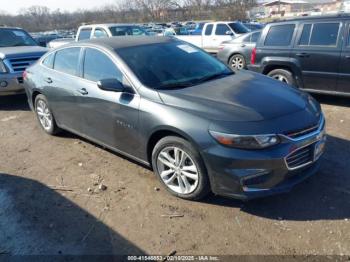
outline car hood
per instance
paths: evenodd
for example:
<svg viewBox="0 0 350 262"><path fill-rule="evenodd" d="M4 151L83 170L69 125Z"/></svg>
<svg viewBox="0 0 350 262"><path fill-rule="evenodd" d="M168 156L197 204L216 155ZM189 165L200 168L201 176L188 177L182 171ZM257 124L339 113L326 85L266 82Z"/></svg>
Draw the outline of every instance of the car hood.
<svg viewBox="0 0 350 262"><path fill-rule="evenodd" d="M168 105L182 109L210 120L221 121L260 121L278 118L282 116L304 110L308 104L308 95L277 81L256 73L245 71L241 71L231 76L208 82L195 86L181 89L171 90L160 90L159 94L163 102Z"/></svg>
<svg viewBox="0 0 350 262"><path fill-rule="evenodd" d="M18 57L23 56L37 55L41 55L47 52L48 50L49 49L39 46L17 46L15 47L1 47L0 50L0 57L1 59Z"/></svg>

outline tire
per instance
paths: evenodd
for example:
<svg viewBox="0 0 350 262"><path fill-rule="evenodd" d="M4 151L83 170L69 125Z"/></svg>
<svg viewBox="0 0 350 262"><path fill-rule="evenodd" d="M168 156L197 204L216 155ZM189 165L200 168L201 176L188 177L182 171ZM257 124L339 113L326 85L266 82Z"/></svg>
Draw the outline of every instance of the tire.
<svg viewBox="0 0 350 262"><path fill-rule="evenodd" d="M271 71L267 74L267 75L272 78L279 81L283 82L294 87L297 87L296 81L294 76L293 73L287 70L283 69L275 69Z"/></svg>
<svg viewBox="0 0 350 262"><path fill-rule="evenodd" d="M165 189L173 195L183 199L192 200L198 200L204 198L210 191L210 187L206 169L198 151L187 141L179 137L174 136L170 136L161 139L155 146L152 153L152 165L154 172ZM176 161L175 152L175 148L178 153L178 161ZM171 164L172 168L163 163Z"/></svg>
<svg viewBox="0 0 350 262"><path fill-rule="evenodd" d="M246 68L246 62L245 57L239 54L234 54L229 60L229 64L230 68L234 70L235 71L241 70Z"/></svg>
<svg viewBox="0 0 350 262"><path fill-rule="evenodd" d="M41 94L40 94L36 96L34 104L34 109L39 123L41 127L46 133L50 135L54 135L58 134L61 130L57 125L54 117L51 110L50 109L49 104L45 96Z"/></svg>

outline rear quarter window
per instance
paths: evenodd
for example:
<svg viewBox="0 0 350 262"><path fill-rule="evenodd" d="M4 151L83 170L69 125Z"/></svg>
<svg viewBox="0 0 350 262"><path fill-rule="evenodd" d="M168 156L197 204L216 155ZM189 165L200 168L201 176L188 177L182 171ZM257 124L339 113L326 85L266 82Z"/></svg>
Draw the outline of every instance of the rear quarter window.
<svg viewBox="0 0 350 262"><path fill-rule="evenodd" d="M282 25L274 25L270 27L265 39L264 46L289 46L291 43L293 36L295 28L295 24L286 24Z"/></svg>
<svg viewBox="0 0 350 262"><path fill-rule="evenodd" d="M52 69L54 64L55 53L53 53L49 54L46 58L45 57L42 63L45 66Z"/></svg>

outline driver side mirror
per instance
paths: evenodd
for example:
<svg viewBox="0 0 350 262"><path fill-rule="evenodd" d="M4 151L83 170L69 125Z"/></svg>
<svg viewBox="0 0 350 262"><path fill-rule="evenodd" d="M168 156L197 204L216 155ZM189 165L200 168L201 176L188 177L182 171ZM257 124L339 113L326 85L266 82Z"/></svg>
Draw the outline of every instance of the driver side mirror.
<svg viewBox="0 0 350 262"><path fill-rule="evenodd" d="M124 86L119 80L115 79L104 79L97 82L97 86L102 90L109 91L119 92L123 92L124 90Z"/></svg>
<svg viewBox="0 0 350 262"><path fill-rule="evenodd" d="M226 33L224 34L232 36L234 35L232 31L226 31Z"/></svg>

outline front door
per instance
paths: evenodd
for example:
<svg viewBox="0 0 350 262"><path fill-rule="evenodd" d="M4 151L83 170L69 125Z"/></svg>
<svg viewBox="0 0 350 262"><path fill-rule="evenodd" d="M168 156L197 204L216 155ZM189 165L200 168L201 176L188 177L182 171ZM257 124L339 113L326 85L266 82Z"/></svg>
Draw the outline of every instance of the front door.
<svg viewBox="0 0 350 262"><path fill-rule="evenodd" d="M84 128L84 134L90 138L126 153L132 153L139 148L138 126L139 108L140 99L139 95L135 93L123 74L112 60L107 54L100 50L92 48L86 48L84 53L83 70L83 78L80 85L85 93L78 98L81 100L81 110L83 114ZM97 84L98 81L105 79L116 79L123 83L126 88L126 92L107 91L100 89Z"/></svg>

